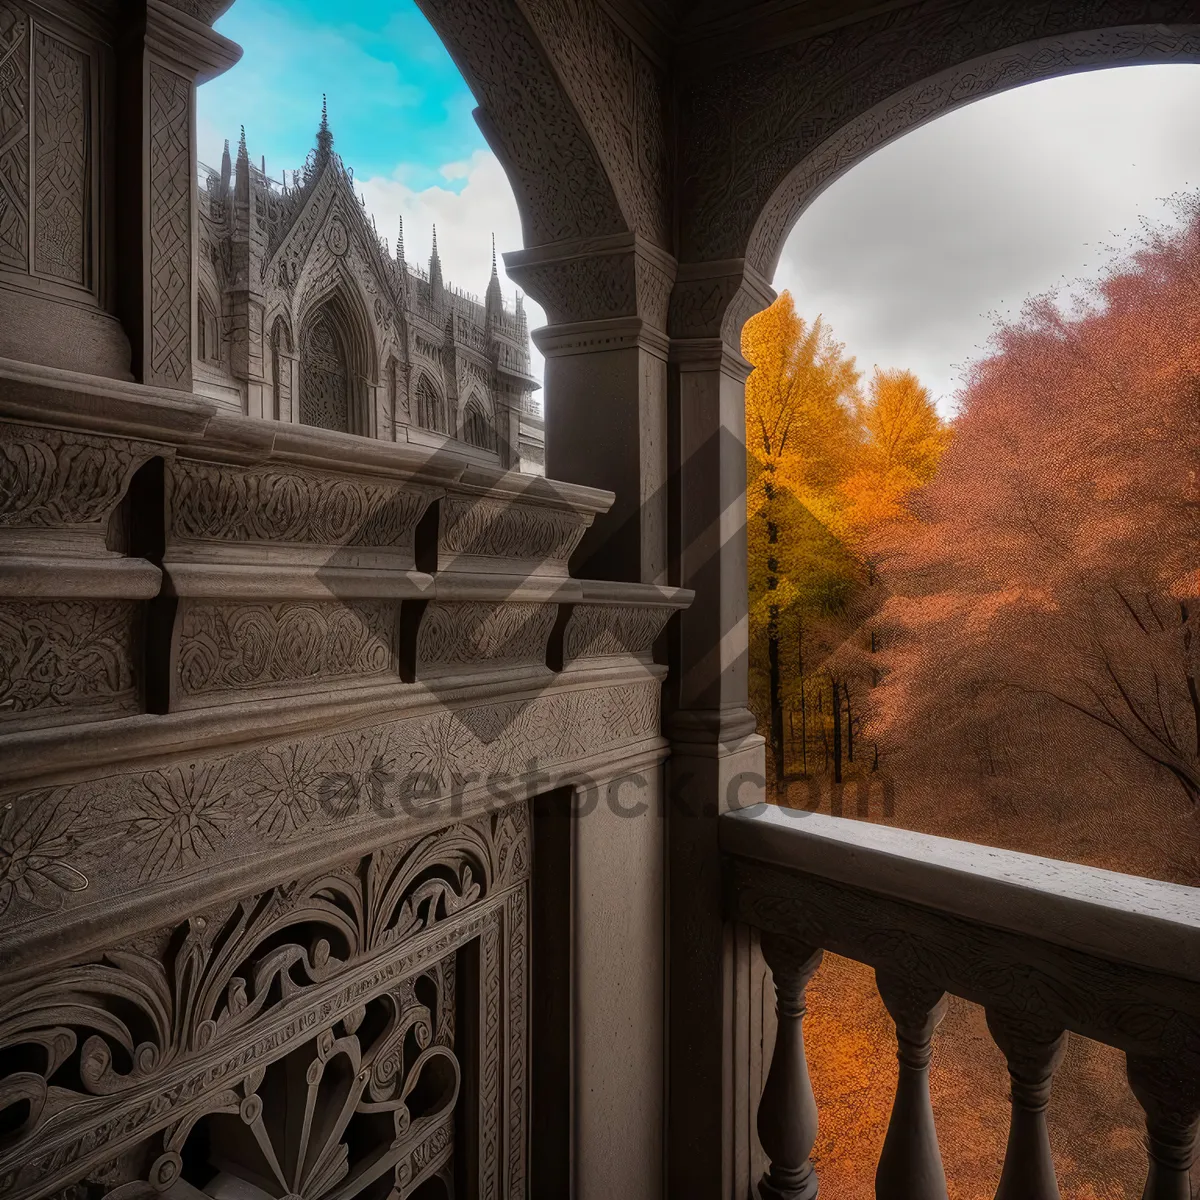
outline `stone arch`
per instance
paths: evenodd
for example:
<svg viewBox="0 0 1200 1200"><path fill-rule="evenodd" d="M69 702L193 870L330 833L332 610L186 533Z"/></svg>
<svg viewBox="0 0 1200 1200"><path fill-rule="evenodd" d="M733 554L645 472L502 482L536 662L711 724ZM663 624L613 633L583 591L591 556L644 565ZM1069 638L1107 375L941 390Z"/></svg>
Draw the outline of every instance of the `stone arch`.
<svg viewBox="0 0 1200 1200"><path fill-rule="evenodd" d="M472 393L463 408L460 426L460 436L463 441L472 446L487 450L493 450L495 446L494 422L477 393Z"/></svg>
<svg viewBox="0 0 1200 1200"><path fill-rule="evenodd" d="M433 26L478 101L475 117L488 143L505 169L518 203L525 246L628 232L631 226L583 120L562 85L537 32L516 0L418 0L419 7Z"/></svg>
<svg viewBox="0 0 1200 1200"><path fill-rule="evenodd" d="M1164 3L1153 25L1141 0L1105 0L1089 7L1055 0L1017 13L1002 6L965 6L953 9L922 5L858 22L784 48L713 67L701 86L687 91L683 126L680 249L684 262L672 300L671 323L677 336L719 336L736 347L744 320L762 306L784 242L799 216L823 189L878 148L937 117L979 99L1029 83L1081 71L1150 63L1200 62L1200 24L1185 0ZM788 116L770 124L750 119L767 106ZM765 135L757 139L734 136L746 128L761 128Z"/></svg>
<svg viewBox="0 0 1200 1200"><path fill-rule="evenodd" d="M368 323L353 294L340 286L310 306L300 326L298 391L296 417L301 423L363 435L370 435L369 390L374 380L375 364Z"/></svg>
<svg viewBox="0 0 1200 1200"><path fill-rule="evenodd" d="M417 424L432 431L447 434L451 433L448 408L444 394L427 372L422 371L418 377L415 390L417 413Z"/></svg>

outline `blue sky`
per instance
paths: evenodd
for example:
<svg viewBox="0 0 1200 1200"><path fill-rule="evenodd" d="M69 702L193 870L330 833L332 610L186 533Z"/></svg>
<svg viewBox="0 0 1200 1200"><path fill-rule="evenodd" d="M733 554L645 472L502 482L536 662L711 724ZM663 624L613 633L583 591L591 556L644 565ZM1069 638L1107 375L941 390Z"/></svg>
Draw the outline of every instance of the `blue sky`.
<svg viewBox="0 0 1200 1200"><path fill-rule="evenodd" d="M983 353L998 316L1015 312L1026 297L1096 275L1110 256L1105 247L1127 244L1141 217L1165 215L1162 198L1200 183L1200 66L1176 65L1103 70L1059 78L990 97L944 116L881 149L829 187L801 218L785 245L774 284L791 290L805 316L823 314L867 375L874 365L914 368L948 412L964 366ZM409 261L427 262L435 222L445 277L461 288L482 295L490 272L492 233L501 252L521 247L520 222L510 186L472 119L473 98L439 39L410 0L237 0L216 27L245 48L242 62L198 91L198 138L201 161L217 166L224 137L234 143L244 122L250 154L274 175L300 167L313 143L325 91L336 144L382 234L392 239L402 216ZM545 320L536 303L526 303L532 328ZM510 305L517 289L502 277Z"/></svg>
<svg viewBox="0 0 1200 1200"><path fill-rule="evenodd" d="M246 50L242 63L201 90L201 156L206 162L218 156L224 137L235 147L239 126L245 123L249 148L256 159L265 153L272 173L301 166L312 144L320 113L322 93L328 93L330 120L340 152L360 177L399 174L416 189L441 181L439 167L448 162L465 160L486 146L472 118L473 98L436 34L414 4L396 0L343 0L332 6L325 0L238 0L215 27Z"/></svg>

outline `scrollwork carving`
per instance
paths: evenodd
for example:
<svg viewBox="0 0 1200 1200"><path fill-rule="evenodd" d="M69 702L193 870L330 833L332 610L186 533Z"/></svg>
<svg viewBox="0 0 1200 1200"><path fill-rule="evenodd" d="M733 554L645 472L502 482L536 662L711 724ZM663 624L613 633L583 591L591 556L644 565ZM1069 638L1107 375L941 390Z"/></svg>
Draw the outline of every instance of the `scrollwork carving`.
<svg viewBox="0 0 1200 1200"><path fill-rule="evenodd" d="M138 711L137 649L139 620L138 607L133 601L16 600L0 603L0 726Z"/></svg>
<svg viewBox="0 0 1200 1200"><path fill-rule="evenodd" d="M413 487L370 482L298 470L257 468L243 470L178 459L170 471L169 500L173 533L177 538L221 542L261 541L397 549L411 552L413 530L431 498L428 493Z"/></svg>
<svg viewBox="0 0 1200 1200"><path fill-rule="evenodd" d="M523 805L407 841L195 915L179 926L145 934L95 957L0 992L0 1108L17 1126L0 1155L0 1178L9 1196L41 1195L54 1182L80 1178L160 1128L163 1148L149 1169L171 1182L185 1144L202 1118L210 1127L205 1146L222 1149L217 1168L244 1178L253 1165L237 1148L254 1144L272 1195L325 1196L333 1182L366 1184L407 1163L411 1182L419 1149L424 1167L437 1167L449 1142L435 1135L452 1113L460 1079L454 1052L454 949L482 935L482 981L489 1005L500 993L499 923L488 898L522 880L512 850L512 838L528 839L528 818ZM275 1139L278 1113L295 1102L298 1127L322 1112L309 1131L326 1149L302 1161ZM354 1173L357 1138L346 1136L349 1126L367 1115L390 1130L361 1176ZM492 1007L495 1043L503 1043L503 1011ZM248 1142L233 1136L235 1120L256 1133ZM523 1008L509 1002L506 1012L523 1021ZM259 1127L264 1108L273 1116Z"/></svg>
<svg viewBox="0 0 1200 1200"><path fill-rule="evenodd" d="M566 571L566 564L590 522L580 514L536 506L461 497L447 497L442 503L440 549L444 554L536 562Z"/></svg>
<svg viewBox="0 0 1200 1200"><path fill-rule="evenodd" d="M348 677L359 679L396 671L396 605L385 602L280 602L272 604L223 605L188 600L179 616L178 680L183 694L194 696L310 681L314 683Z"/></svg>
<svg viewBox="0 0 1200 1200"><path fill-rule="evenodd" d="M626 655L648 656L656 639L675 610L665 606L631 606L576 604L573 608L564 633L564 661Z"/></svg>
<svg viewBox="0 0 1200 1200"><path fill-rule="evenodd" d="M545 663L547 642L557 613L557 605L519 602L473 602L452 604L431 603L423 614L417 644L418 673L457 667L475 669L487 666Z"/></svg>

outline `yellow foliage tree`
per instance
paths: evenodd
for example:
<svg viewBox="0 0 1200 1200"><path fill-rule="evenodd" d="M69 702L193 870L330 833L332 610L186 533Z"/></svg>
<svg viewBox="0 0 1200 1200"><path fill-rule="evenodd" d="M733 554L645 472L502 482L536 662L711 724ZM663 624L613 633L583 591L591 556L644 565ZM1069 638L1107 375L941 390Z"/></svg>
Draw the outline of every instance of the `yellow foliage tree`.
<svg viewBox="0 0 1200 1200"><path fill-rule="evenodd" d="M792 296L785 290L773 304L745 324L742 351L754 368L746 384L751 700L761 724L768 732L777 781L784 777L784 713L799 714L800 772L832 762L834 780L841 782L843 753L853 762L855 721L851 695L852 677L861 666L858 642L874 605L872 572L862 553L872 530L903 515L908 494L930 480L949 436L926 391L910 371L876 371L864 398L856 365L819 316L810 324L797 314Z"/></svg>

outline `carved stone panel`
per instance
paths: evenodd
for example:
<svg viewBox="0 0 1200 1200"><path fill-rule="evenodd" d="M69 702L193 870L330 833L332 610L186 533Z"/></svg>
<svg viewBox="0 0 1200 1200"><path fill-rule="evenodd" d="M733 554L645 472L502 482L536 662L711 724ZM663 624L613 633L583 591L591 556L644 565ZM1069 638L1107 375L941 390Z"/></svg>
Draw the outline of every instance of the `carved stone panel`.
<svg viewBox="0 0 1200 1200"><path fill-rule="evenodd" d="M423 614L417 643L417 665L418 677L450 670L476 670L491 666L545 664L547 642L557 614L557 604L506 602L435 603L430 604Z"/></svg>
<svg viewBox="0 0 1200 1200"><path fill-rule="evenodd" d="M629 606L578 604L573 607L564 635L564 661L625 655L648 656L655 640L675 610L665 606Z"/></svg>
<svg viewBox="0 0 1200 1200"><path fill-rule="evenodd" d="M30 98L29 53L30 19L24 9L11 2L0 2L0 266L25 271L28 267L29 147L28 131Z"/></svg>
<svg viewBox="0 0 1200 1200"><path fill-rule="evenodd" d="M140 616L138 603L125 600L12 600L0 602L0 730L11 731L18 728L136 712L139 708L138 667Z"/></svg>
<svg viewBox="0 0 1200 1200"><path fill-rule="evenodd" d="M148 357L142 382L191 390L192 339L191 214L193 169L191 147L191 81L155 61L149 67L148 111L149 131L149 281Z"/></svg>
<svg viewBox="0 0 1200 1200"><path fill-rule="evenodd" d="M170 469L169 506L173 539L219 543L261 542L371 548L402 552L411 560L413 533L432 496L420 488L283 468L233 468L180 459Z"/></svg>
<svg viewBox="0 0 1200 1200"><path fill-rule="evenodd" d="M479 1195L502 1195L503 1182L523 1174L526 902L530 855L528 810L518 805L434 833L400 838L385 849L343 860L241 898L212 902L189 917L0 990L0 1116L11 1131L0 1151L0 1192L14 1200L48 1196L78 1180L148 1198L182 1179L220 1199L246 1194L246 1183L273 1197L387 1196L448 1168L459 1135L478 1147Z"/></svg>
<svg viewBox="0 0 1200 1200"><path fill-rule="evenodd" d="M89 285L89 213L91 201L89 175L91 78L89 56L39 27L34 34L34 76L36 81L34 215L34 271L81 286Z"/></svg>
<svg viewBox="0 0 1200 1200"><path fill-rule="evenodd" d="M339 680L362 682L389 675L397 678L397 604L382 601L330 602L287 601L257 604L227 604L185 599L178 614L177 687L179 708L200 702L223 702L301 684L308 691Z"/></svg>
<svg viewBox="0 0 1200 1200"><path fill-rule="evenodd" d="M528 564L538 571L566 575L568 560L590 523L585 516L556 509L465 497L447 497L442 504L440 538L440 564L444 567L449 559L462 557L475 567L484 566L479 560L495 560L492 569L523 570Z"/></svg>

